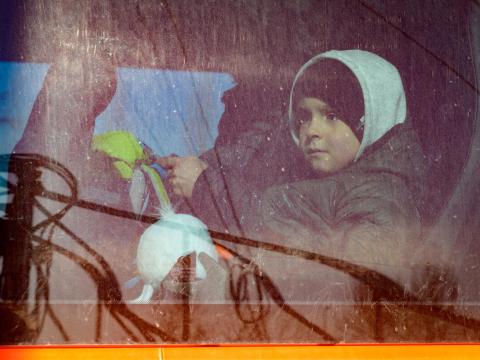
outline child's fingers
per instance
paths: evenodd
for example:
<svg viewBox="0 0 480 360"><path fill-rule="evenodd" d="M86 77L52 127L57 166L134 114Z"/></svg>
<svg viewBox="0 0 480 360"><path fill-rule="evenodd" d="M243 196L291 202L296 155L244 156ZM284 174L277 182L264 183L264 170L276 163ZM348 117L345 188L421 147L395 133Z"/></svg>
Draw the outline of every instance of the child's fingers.
<svg viewBox="0 0 480 360"><path fill-rule="evenodd" d="M181 160L181 158L176 156L167 156L165 157L158 157L154 160L161 166L167 169L175 167Z"/></svg>

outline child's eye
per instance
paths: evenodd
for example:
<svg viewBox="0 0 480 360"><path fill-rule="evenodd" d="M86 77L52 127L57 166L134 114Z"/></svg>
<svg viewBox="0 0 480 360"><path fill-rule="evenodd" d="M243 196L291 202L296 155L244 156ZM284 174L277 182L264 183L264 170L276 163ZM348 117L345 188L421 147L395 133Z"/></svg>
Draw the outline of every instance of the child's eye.
<svg viewBox="0 0 480 360"><path fill-rule="evenodd" d="M302 109L299 109L296 114L295 117L295 121L297 125L298 126L300 127L305 124L309 122L311 118L311 114L309 112Z"/></svg>
<svg viewBox="0 0 480 360"><path fill-rule="evenodd" d="M309 121L310 120L302 117L297 117L296 119L296 123L297 129L300 129L303 125L308 123Z"/></svg>
<svg viewBox="0 0 480 360"><path fill-rule="evenodd" d="M327 119L331 121L334 121L338 119L337 115L335 113L331 112L329 112L326 116Z"/></svg>

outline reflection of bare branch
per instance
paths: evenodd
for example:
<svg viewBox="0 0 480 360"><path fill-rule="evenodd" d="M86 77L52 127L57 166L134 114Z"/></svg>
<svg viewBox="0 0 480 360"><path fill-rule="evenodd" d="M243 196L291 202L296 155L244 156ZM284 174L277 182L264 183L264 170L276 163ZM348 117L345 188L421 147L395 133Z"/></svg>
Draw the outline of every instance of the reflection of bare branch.
<svg viewBox="0 0 480 360"><path fill-rule="evenodd" d="M73 178L71 182L72 197L42 190L41 196L66 203L65 207L54 215L36 200L32 200L32 204L48 218L35 227L41 236L32 234L31 239L38 248L39 253L34 255L33 261L37 270L37 288L34 296L37 303L42 296L47 302L44 308L43 315L40 320L40 309L36 303L32 314L37 318L37 335L44 323L47 313L66 341L69 341L69 336L48 302L49 296L48 278L52 251L69 259L79 266L96 283L98 300L96 316L95 341L101 341L103 306L107 310L125 333L134 341L139 341L134 331L139 331L148 343L158 339L169 342L176 342L180 341L131 311L122 301L122 295L119 283L109 263L83 240L61 222L61 219L72 206L87 208L114 216L138 220L138 215L122 210L115 209L78 199L76 195L76 184ZM426 300L408 292L399 284L382 274L369 268L338 259L307 251L270 243L261 242L228 234L210 231L213 238L232 243L279 253L304 259L327 266L349 275L372 289L376 301L398 301L408 305L409 310L471 329L480 329L480 321L457 313L435 302L426 304L421 301ZM255 283L259 302L262 303L264 292L286 313L328 341L334 342L335 338L308 320L289 305L271 279L253 262L232 251L241 262L250 264ZM262 321L268 309L262 305L257 309L253 309L249 303L245 309L250 312L250 317L245 317L240 306L251 300L246 288L248 279L238 278L238 283L231 286L234 297L237 314L243 322L256 324ZM85 250L97 262L98 266L69 250L51 241L55 228L59 228ZM60 165L38 156L32 156L39 167L44 166L54 171ZM183 341L189 340L189 313L184 313ZM142 215L141 220L148 223L153 223L158 219ZM47 264L46 273L40 268L43 262ZM25 160L26 156L21 154L20 159ZM47 240L43 237L48 232ZM251 316L257 311L257 315ZM187 303L185 309L189 308ZM130 324L123 321L128 320Z"/></svg>
<svg viewBox="0 0 480 360"><path fill-rule="evenodd" d="M84 259L65 249L53 244L49 244L54 250L61 253L69 258L82 267L85 272L89 274L98 286L98 297L100 302L105 302L105 306L111 311L118 311L110 305L122 302L122 297L119 283L113 271L107 261L80 238L63 224L55 219L54 223L86 250L92 256L100 263L106 275L102 275L101 271ZM130 315L125 309L121 309L120 313L134 323L140 323L143 328L146 324L135 317L133 313ZM173 338L169 336L163 331L152 326L150 330L155 329L155 333L165 341L173 341ZM97 311L96 334L96 340L98 341L100 337L101 318ZM37 206L47 217L49 213L42 205L37 202ZM154 341L154 337L148 337L147 341ZM96 309L101 312L101 307Z"/></svg>
<svg viewBox="0 0 480 360"><path fill-rule="evenodd" d="M46 304L46 314L47 312L54 323L61 333L63 338L65 341L69 341L70 339L64 328L62 324L53 310L50 304ZM37 330L37 331L38 332L40 329Z"/></svg>
<svg viewBox="0 0 480 360"><path fill-rule="evenodd" d="M68 235L75 241L84 249L100 264L107 275L110 275L108 280L112 281L116 288L120 289L118 282L114 273L107 261L84 241L74 233L54 216L50 216L51 222L53 223ZM35 206L40 210L48 217L50 214L46 208L41 205L37 200ZM117 301L121 301L121 295L120 291L110 293L108 296L115 295L113 299L109 300ZM96 280L101 280L102 276L98 275Z"/></svg>
<svg viewBox="0 0 480 360"><path fill-rule="evenodd" d="M139 338L132 332L118 315L117 313L113 312L111 314L112 316L117 322L120 326L134 342L139 342Z"/></svg>
<svg viewBox="0 0 480 360"><path fill-rule="evenodd" d="M117 302L112 302L111 294L118 294L120 291L115 282L112 284L110 281L112 276L116 277L112 274L102 275L101 271L85 259L67 249L56 244L52 243L48 245L56 252L68 258L73 261L83 269L94 281L98 285L98 294L99 300L112 314L117 313L122 315L128 319L137 326L139 330L143 331L147 330L147 333L144 334L147 340L151 342L155 340L148 332L153 333L158 336L164 341L174 342L176 340L168 335L160 329L159 329L154 326L149 324L144 320L129 311L124 304L120 303L121 299L118 299ZM38 237L34 237L34 241L41 243L46 241ZM132 334L131 330L124 328L128 334ZM118 318L118 316L113 317Z"/></svg>
<svg viewBox="0 0 480 360"><path fill-rule="evenodd" d="M35 304L32 314L37 320L37 327L36 331L37 337L44 324L47 313L59 331L66 342L70 340L68 334L49 303L49 287L48 280L52 257L52 250L68 258L81 267L92 279L97 286L98 299L95 334L95 340L100 342L101 336L103 306L105 306L120 326L134 341L138 341L132 330L122 321L121 316L129 320L144 336L147 341L152 342L156 341L156 336L165 341L172 342L176 340L160 329L150 324L133 313L123 304L120 286L113 271L107 261L84 241L62 223L61 219L70 208L77 203L77 191L75 179L67 169L55 162L37 155L14 155L11 160L19 163L15 166L17 171L21 171L23 162L27 161L29 166L45 167L50 170L58 173L70 185L71 195L67 196L58 194L66 205L59 211L53 214L35 199L35 195L31 200L31 205L37 207L47 218L30 229L32 241L37 244L32 260L37 270L37 284L35 292ZM100 264L100 268L69 250L53 243L52 239L54 228L58 228L62 230L78 244ZM39 319L39 301L41 296L46 300L43 316ZM41 263L46 263L46 275L41 268ZM15 191L17 186L10 184L11 190ZM8 157L2 156L0 160L8 161ZM36 188L37 192L42 194L44 190ZM40 237L32 233L38 230ZM42 238L48 230L47 239ZM55 200L58 196L52 196Z"/></svg>
<svg viewBox="0 0 480 360"><path fill-rule="evenodd" d="M407 39L420 48L427 54L444 66L451 72L457 76L472 90L478 95L480 95L480 92L476 85L469 80L459 72L455 66L444 60L432 50L427 46L423 44L418 40L388 19L388 17L384 15L372 6L362 0L357 0L360 4L362 6L380 19L403 35ZM473 0L475 4L476 0Z"/></svg>
<svg viewBox="0 0 480 360"><path fill-rule="evenodd" d="M210 230L211 237L235 244L239 244L301 258L319 263L343 272L348 274L373 289L376 293L379 299L391 301L398 301L407 302L412 304L412 308L415 312L437 317L437 318L474 329L480 329L480 321L457 314L453 311L447 310L441 305L432 304L428 306L418 305L423 300L405 291L403 286L398 284L384 275L366 267L358 265L339 259L329 257L319 254L275 244L267 243ZM102 206L92 203L83 201L76 206L82 205L90 209L100 211L104 211L109 214L133 219L138 218L135 214L128 212ZM152 217L144 216L140 219L145 222L152 223L158 219ZM232 248L228 250L234 252Z"/></svg>
<svg viewBox="0 0 480 360"><path fill-rule="evenodd" d="M70 338L67 333L61 322L51 306L48 302L49 296L49 286L48 279L43 272L39 263L35 266L38 279L37 282L37 288L35 292L35 300L34 309L32 313L36 320L36 326L35 330L37 337L40 331L43 327L47 316L48 314L56 327L65 341L70 341ZM41 293L47 302L44 304L44 308L42 317L40 320L39 317L40 297Z"/></svg>
<svg viewBox="0 0 480 360"><path fill-rule="evenodd" d="M373 289L376 293L379 299L391 301L399 301L411 303L411 309L415 312L428 315L473 329L480 329L480 321L460 315L437 304L430 304L427 306L417 304L423 303L421 299L407 292L404 287L398 284L384 275L366 267L358 265L339 259L329 257L319 254L275 244L267 243L210 230L211 238L218 239L235 244L239 244L301 258L319 263L343 272L348 274ZM134 219L139 218L136 214L125 211L107 207L84 201L79 201L76 205L103 212L111 215ZM146 216L142 216L141 220L148 223L156 222L156 218ZM57 196L56 199L60 200L63 196ZM233 248L228 250L234 252Z"/></svg>
<svg viewBox="0 0 480 360"><path fill-rule="evenodd" d="M169 2L166 0L162 0L165 5L166 10L172 23L175 33L181 49L182 50L182 54L184 58L184 64L188 63L187 62L187 54L185 45L181 38L177 23L176 18L169 5Z"/></svg>
<svg viewBox="0 0 480 360"><path fill-rule="evenodd" d="M245 266L251 269L251 273L255 276L257 286L257 290L259 293L259 301L261 304L261 290L258 286L261 284L265 290L276 304L285 312L307 327L319 335L325 340L329 342L337 342L337 340L332 336L307 319L287 304L280 292L267 274L254 262L241 256L240 254L234 253L235 256L242 261ZM235 296L235 288L231 279L231 286L233 295L236 302L235 305L238 316L241 318L240 310L238 307L239 303L242 299ZM260 320L261 317L265 316L265 309L260 308L258 319L251 319L254 321ZM247 319L243 321L249 321Z"/></svg>
<svg viewBox="0 0 480 360"><path fill-rule="evenodd" d="M269 277L264 274L260 278L256 280L257 289L260 295L262 292L259 287L261 283L266 288L269 294L276 303L281 306L282 310L290 315L303 324L310 328L315 332L323 337L326 341L335 342L335 338L330 335L308 320L286 304L279 290L275 286ZM184 333L183 340L186 341L188 340L189 317L187 313L184 313ZM59 224L63 231L67 232L70 236L78 241L83 241L80 239L75 237L75 235L68 230L63 224ZM256 322L262 319L264 311L260 311L259 317L251 320L243 319L244 322ZM235 299L236 301L234 305L238 316L242 319L239 308L239 299ZM42 209L40 203L38 205L42 211L46 209ZM256 267L257 271L255 272L259 273L258 267ZM184 308L188 311L188 305ZM247 301L252 299L243 299ZM217 238L218 234L216 234Z"/></svg>

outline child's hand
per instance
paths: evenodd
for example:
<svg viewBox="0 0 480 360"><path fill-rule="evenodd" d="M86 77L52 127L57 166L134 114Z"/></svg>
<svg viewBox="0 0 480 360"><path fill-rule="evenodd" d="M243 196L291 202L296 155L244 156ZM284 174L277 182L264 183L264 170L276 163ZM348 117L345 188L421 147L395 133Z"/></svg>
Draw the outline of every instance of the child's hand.
<svg viewBox="0 0 480 360"><path fill-rule="evenodd" d="M155 160L158 164L167 170L168 177L168 181L172 187L175 194L189 199L192 197L193 189L196 181L200 175L208 166L205 162L197 157L192 156L188 157L169 156L167 157L159 157Z"/></svg>

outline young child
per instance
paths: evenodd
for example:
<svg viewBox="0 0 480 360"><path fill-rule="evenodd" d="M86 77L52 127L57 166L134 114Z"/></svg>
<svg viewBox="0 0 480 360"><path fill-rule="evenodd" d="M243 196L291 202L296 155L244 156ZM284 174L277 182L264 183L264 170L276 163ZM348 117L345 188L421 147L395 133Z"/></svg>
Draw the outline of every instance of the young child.
<svg viewBox="0 0 480 360"><path fill-rule="evenodd" d="M263 276L268 276L286 303L308 305L296 307L301 314L333 337L345 341L372 341L378 337L376 321L382 321L382 329L404 327L393 309L380 320L373 304L382 300L403 300L389 297L391 288L380 281L367 284L359 279L379 274L408 289L412 273L411 260L418 244L421 227L418 201L425 176L423 153L415 133L407 120L406 100L401 78L396 68L384 59L372 53L358 50L325 52L314 57L303 66L295 77L291 91L288 117L291 134L301 153L315 174L313 178L270 187L262 196L259 211L263 224L263 241L290 248L289 254L263 250L251 250L250 259L261 267ZM276 313L275 321L277 333L269 335L283 337L307 336L308 328ZM336 259L347 267L340 270L296 255L294 249L302 250ZM362 273L352 277L352 270L359 266L363 267Z"/></svg>
<svg viewBox="0 0 480 360"><path fill-rule="evenodd" d="M289 126L293 141L300 151L289 145L288 133L277 133L271 141L279 141L288 152L282 169L287 172L297 166L299 152L311 170L306 180L277 180L262 188L257 181L247 181L243 173L251 167L255 170L255 180L276 172L274 166L251 166L255 161L237 161L246 152L231 152L231 171L223 173L234 201L226 195L219 176L212 176L223 167L208 166L193 186L192 203L204 214L214 214L205 200L215 194L216 204L247 203L240 215L256 214L257 226L246 228L246 236L267 242L328 256L370 269L406 287L410 278L411 260L420 233L421 221L417 205L425 170L422 151L415 133L408 122L405 95L401 78L396 68L384 59L372 53L358 50L331 51L315 56L303 66L295 77L291 91L289 109ZM359 314L354 305L358 300L370 300L371 289L345 272L300 257L254 248L236 247L236 251L258 265L287 303L306 303L304 317L336 338L346 341L367 341L375 338L375 327L368 323L371 315ZM269 317L274 325L268 332L271 339L305 339L313 336L310 328L278 310ZM264 143L260 142L252 147L252 154L263 154ZM173 180L179 181L178 165L172 164ZM213 216L203 216L209 227L216 224ZM218 214L229 215L223 207ZM231 229L231 222L227 222L227 230ZM248 202L251 197L259 200Z"/></svg>
<svg viewBox="0 0 480 360"><path fill-rule="evenodd" d="M215 215L229 218L229 206L246 203L245 210L238 213L238 219L242 219L244 214L259 213L263 219L253 230L246 228L246 236L258 238L263 226L267 231L284 235L273 239L291 246L367 263L403 265L411 242L416 240L420 227L420 218L416 202L421 190L425 169L422 151L415 133L406 119L407 112L405 95L401 78L396 68L384 59L370 52L355 50L331 51L315 56L300 69L294 80L290 95L289 114L289 126L292 137L313 173L307 176L313 179L293 182L281 177L299 164L295 149L290 147L288 139L269 136L249 135L251 140L257 137L281 141L289 152L279 170L265 162L235 160L248 153L249 147L242 152L228 151L218 154L223 157L232 156L231 172L227 172L225 163L215 166L193 166L188 158L171 158L163 161L173 175L174 184L181 182L182 177L175 174L183 168L191 171L198 168L202 176L182 176L191 180L189 195L193 192L192 206L197 207L199 216L214 230L224 230L214 221ZM274 172L277 182L271 181L266 187L258 185L259 180L247 181L244 174L249 168L253 169L256 179L268 177ZM261 141L252 147L253 159L263 153ZM233 221L226 221L225 231L232 233ZM217 201L205 201L213 196ZM391 271L390 265L386 265L385 271Z"/></svg>
<svg viewBox="0 0 480 360"><path fill-rule="evenodd" d="M416 240L420 227L420 217L416 202L419 196L425 169L422 151L415 133L406 119L406 99L401 79L396 67L373 53L357 50L331 51L315 56L302 67L295 78L290 95L289 120L292 135L308 163L320 175L317 179L302 181L271 188L265 196L262 211L265 225L284 235L290 245L359 262L381 268L393 277L400 266L406 266L411 245Z"/></svg>

